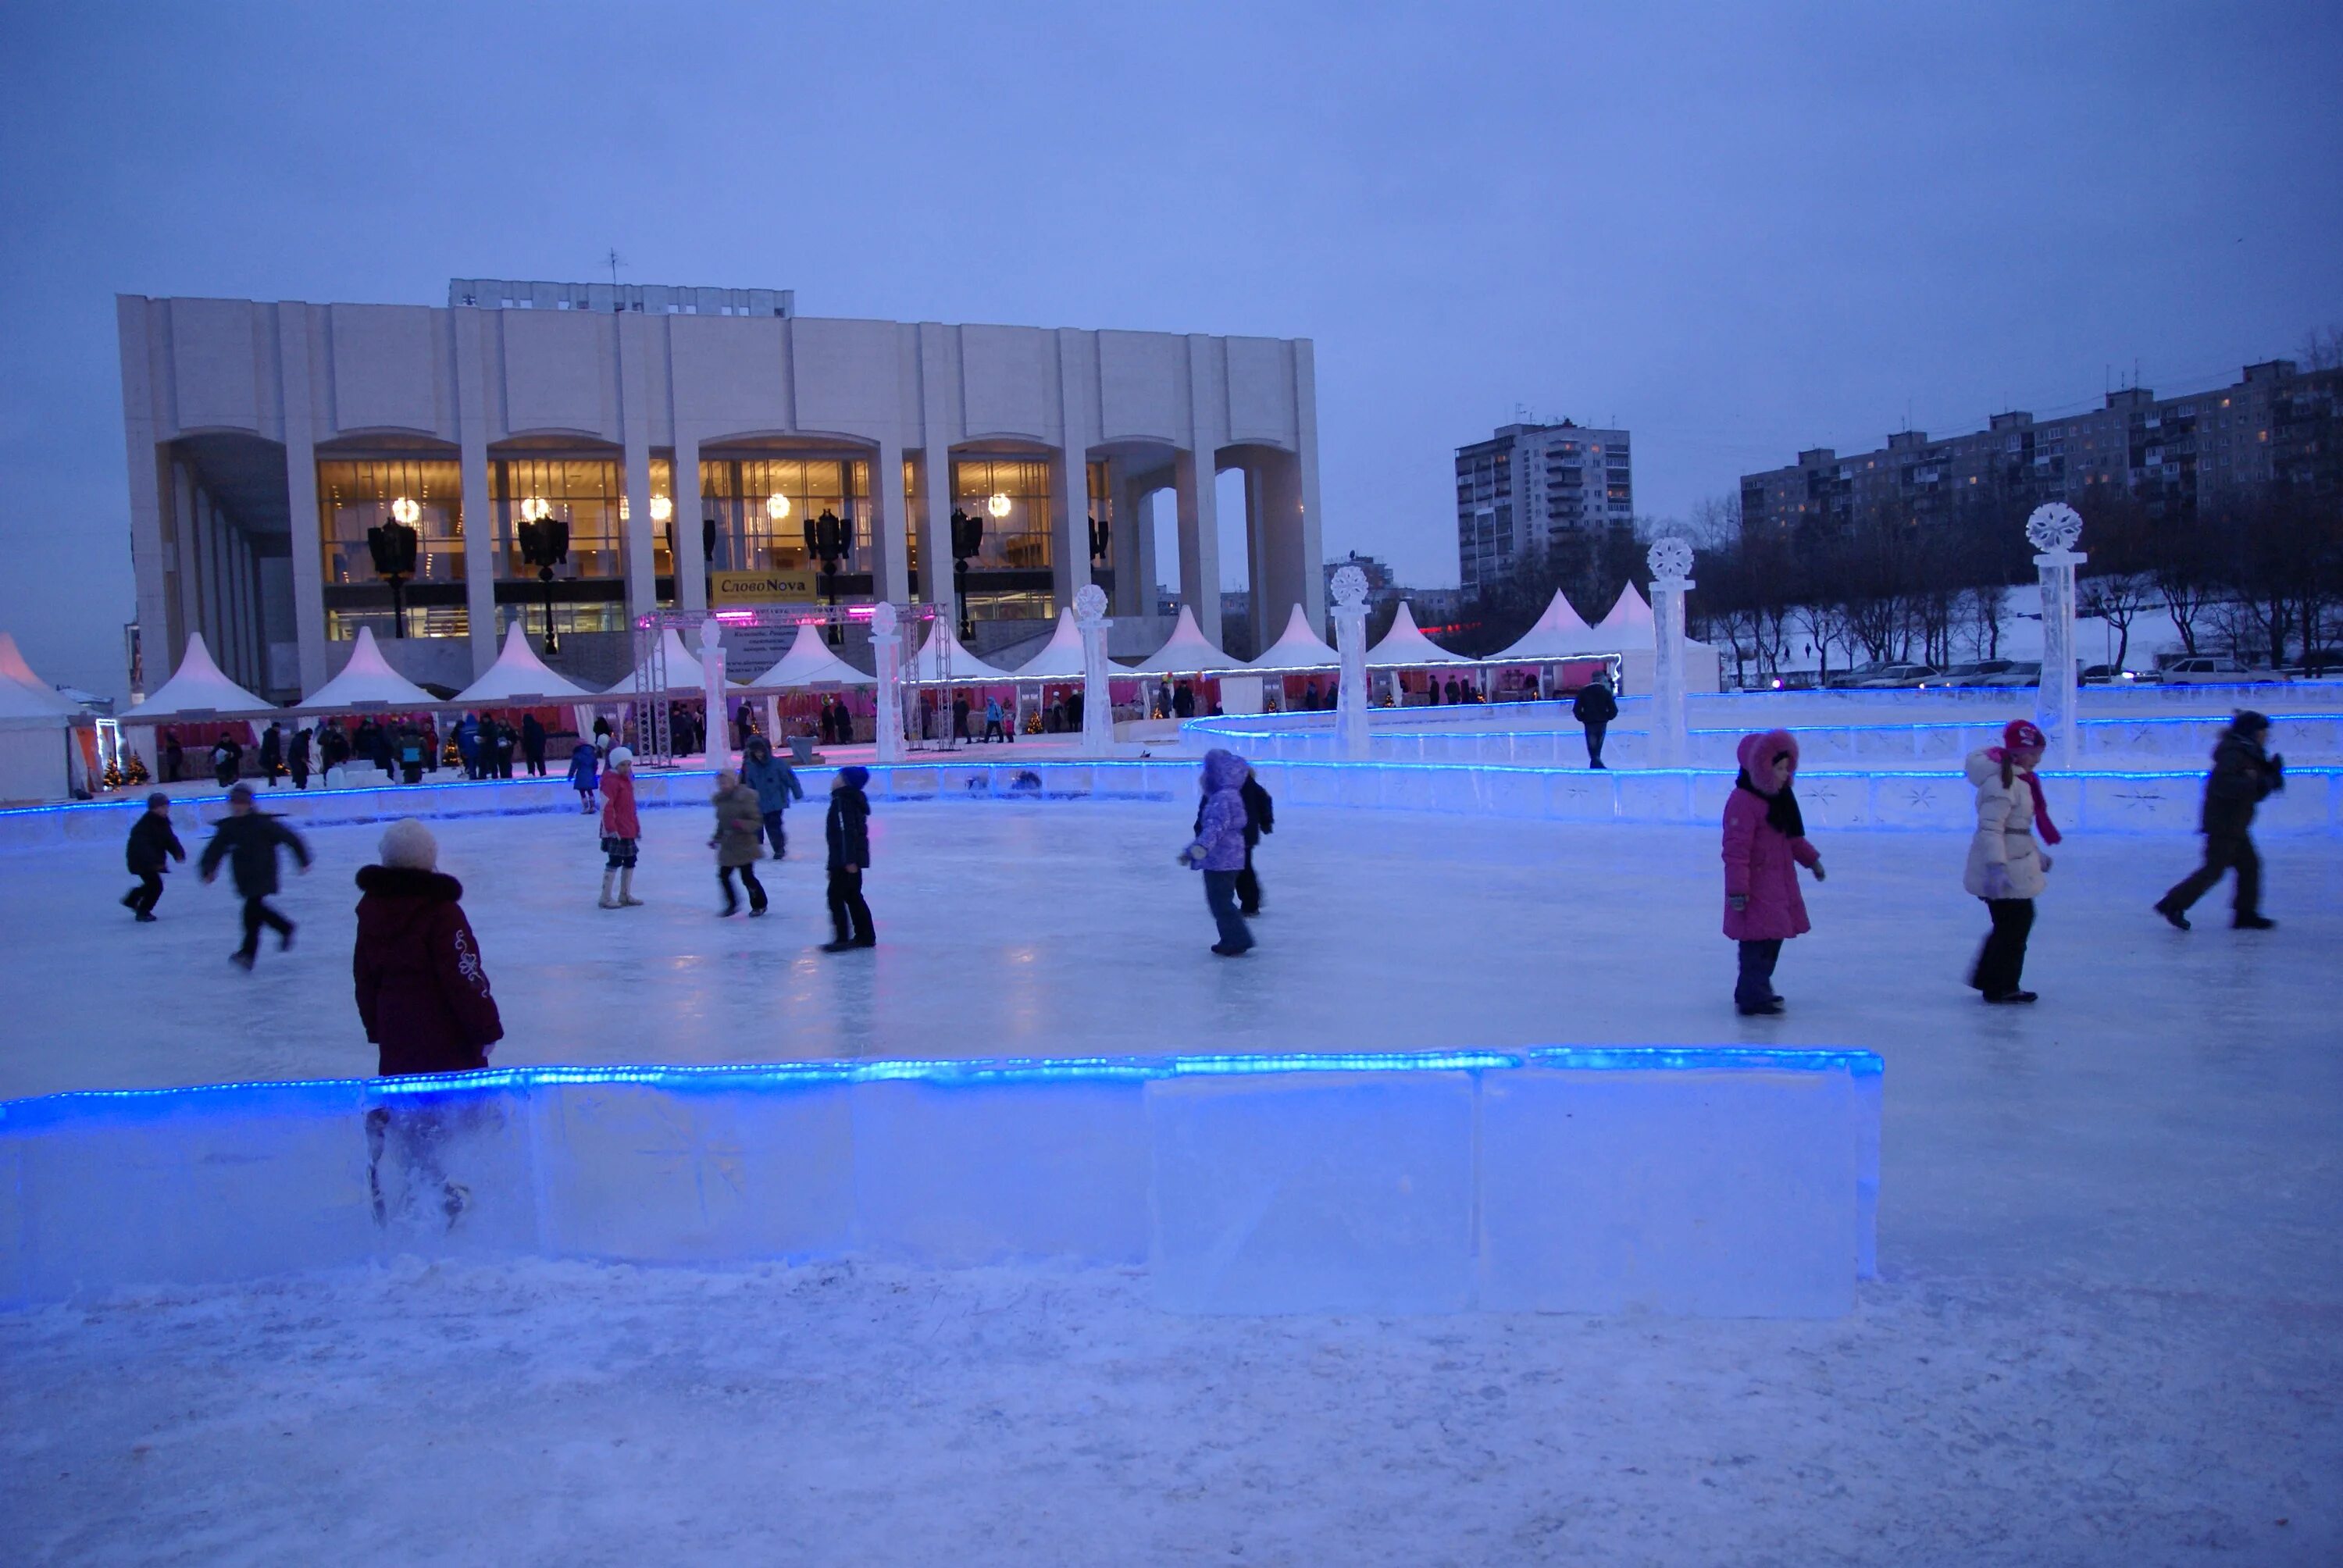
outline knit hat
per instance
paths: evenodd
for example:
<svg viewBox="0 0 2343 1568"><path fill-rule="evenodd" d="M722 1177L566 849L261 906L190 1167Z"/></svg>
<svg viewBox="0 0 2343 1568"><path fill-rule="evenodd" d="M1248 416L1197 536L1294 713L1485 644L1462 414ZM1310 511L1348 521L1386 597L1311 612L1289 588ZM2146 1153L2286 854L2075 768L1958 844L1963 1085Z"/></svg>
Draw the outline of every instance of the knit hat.
<svg viewBox="0 0 2343 1568"><path fill-rule="evenodd" d="M2033 722L2023 719L2014 719L2006 725L2003 733L2003 744L2006 749L2046 749L2046 739L2040 729Z"/></svg>
<svg viewBox="0 0 2343 1568"><path fill-rule="evenodd" d="M151 810L159 805L166 808L169 806L169 798L166 793L158 791L150 794L146 800L147 809Z"/></svg>
<svg viewBox="0 0 2343 1568"><path fill-rule="evenodd" d="M378 860L385 867L426 870L436 869L437 848L435 837L420 820L409 818L394 820L384 831L378 846Z"/></svg>
<svg viewBox="0 0 2343 1568"><path fill-rule="evenodd" d="M2271 722L2267 715L2256 710L2237 710L2233 718L2233 728L2240 731L2260 732L2268 729Z"/></svg>
<svg viewBox="0 0 2343 1568"><path fill-rule="evenodd" d="M632 764L634 755L630 748L621 745L614 747L608 755L608 765L614 769Z"/></svg>
<svg viewBox="0 0 2343 1568"><path fill-rule="evenodd" d="M859 789L867 784L870 776L868 769L860 766L849 766L840 769L838 777L849 787Z"/></svg>

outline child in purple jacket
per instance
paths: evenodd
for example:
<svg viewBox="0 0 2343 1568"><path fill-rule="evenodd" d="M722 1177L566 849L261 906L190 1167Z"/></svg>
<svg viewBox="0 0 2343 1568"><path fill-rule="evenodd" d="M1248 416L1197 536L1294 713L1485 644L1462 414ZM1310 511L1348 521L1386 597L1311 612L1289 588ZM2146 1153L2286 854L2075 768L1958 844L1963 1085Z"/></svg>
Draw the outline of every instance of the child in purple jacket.
<svg viewBox="0 0 2343 1568"><path fill-rule="evenodd" d="M1236 884L1245 862L1244 833L1248 816L1241 790L1249 771L1245 759L1223 749L1209 750L1202 764L1203 800L1196 839L1178 856L1182 864L1202 870L1207 902L1216 922L1220 939L1211 950L1222 957L1240 957L1255 944L1236 903Z"/></svg>

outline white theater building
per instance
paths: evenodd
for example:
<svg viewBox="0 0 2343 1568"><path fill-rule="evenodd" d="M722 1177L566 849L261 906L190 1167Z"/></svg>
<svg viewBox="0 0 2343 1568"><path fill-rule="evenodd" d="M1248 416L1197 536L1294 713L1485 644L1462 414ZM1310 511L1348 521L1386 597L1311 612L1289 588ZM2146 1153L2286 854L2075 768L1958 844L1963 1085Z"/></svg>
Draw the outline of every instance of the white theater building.
<svg viewBox="0 0 2343 1568"><path fill-rule="evenodd" d="M962 580L980 652L1041 630L1083 583L1100 581L1128 632L1153 626L1158 570L1148 497L1175 494L1182 597L1206 635L1219 641L1222 572L1216 475L1242 471L1252 636L1265 647L1300 604L1314 626L1323 622L1312 346L1302 339L799 317L788 292L458 280L446 307L117 297L138 620L156 665L174 668L190 634L201 631L229 677L277 700L307 696L336 674L363 626L409 678L462 688L494 660L504 624L560 633L557 668L604 682L625 670L632 617L756 602L953 602L952 511L981 518L985 536ZM412 579L394 588L376 573L367 530L396 519L420 534ZM568 555L548 583L523 556L518 524L539 515L568 524ZM809 558L803 524L827 512L849 527L853 547L830 582Z"/></svg>

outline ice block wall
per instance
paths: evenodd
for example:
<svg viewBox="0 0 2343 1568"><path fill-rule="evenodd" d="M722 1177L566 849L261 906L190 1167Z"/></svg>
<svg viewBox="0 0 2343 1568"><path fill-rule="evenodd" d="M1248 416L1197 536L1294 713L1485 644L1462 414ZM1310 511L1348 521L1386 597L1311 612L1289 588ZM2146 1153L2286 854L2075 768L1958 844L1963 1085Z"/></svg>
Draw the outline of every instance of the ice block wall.
<svg viewBox="0 0 2343 1568"><path fill-rule="evenodd" d="M411 1252L489 1257L556 1256L709 1265L864 1255L942 1268L1040 1261L1146 1267L1161 1306L1186 1312L1433 1312L1476 1309L1811 1317L1849 1311L1855 1279L1874 1272L1881 1064L1869 1051L1558 1049L1523 1053L1098 1059L1072 1061L798 1063L764 1067L512 1070L436 1079L253 1084L64 1095L0 1104L0 1303L49 1302L121 1288L232 1282Z"/></svg>

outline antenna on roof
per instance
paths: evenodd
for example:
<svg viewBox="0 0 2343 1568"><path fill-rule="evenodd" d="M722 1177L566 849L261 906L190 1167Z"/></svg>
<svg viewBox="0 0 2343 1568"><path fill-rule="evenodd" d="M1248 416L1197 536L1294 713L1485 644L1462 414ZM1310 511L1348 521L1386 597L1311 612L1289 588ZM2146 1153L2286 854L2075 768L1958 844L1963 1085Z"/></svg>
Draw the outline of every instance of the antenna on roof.
<svg viewBox="0 0 2343 1568"><path fill-rule="evenodd" d="M618 286L618 274L620 267L627 263L618 251L612 246L606 255L605 261L610 271L614 288Z"/></svg>

